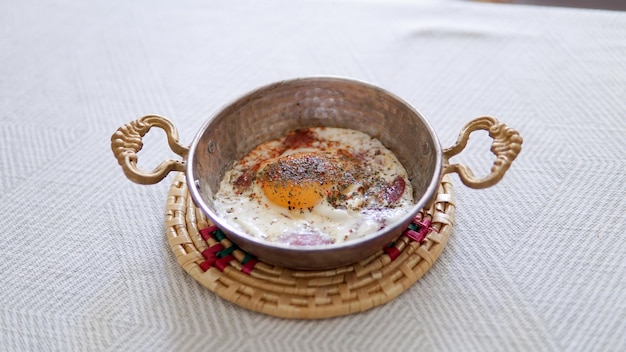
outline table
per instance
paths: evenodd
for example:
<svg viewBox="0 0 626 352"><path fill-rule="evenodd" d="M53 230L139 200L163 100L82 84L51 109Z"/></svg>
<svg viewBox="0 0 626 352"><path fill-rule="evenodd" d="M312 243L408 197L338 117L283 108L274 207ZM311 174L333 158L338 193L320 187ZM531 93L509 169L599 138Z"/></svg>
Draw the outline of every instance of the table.
<svg viewBox="0 0 626 352"><path fill-rule="evenodd" d="M432 351L625 351L626 347L626 12L443 1L203 1L198 0L46 2L8 0L0 3L0 308L0 350L187 351L379 351L383 350ZM431 270L395 300L362 313L318 321L281 319L245 310L213 294L186 274L174 259L164 234L164 208L171 176L157 185L141 186L126 180L110 150L110 136L120 125L153 112L175 121L183 142L188 143L206 119L230 101L255 88L279 80L313 75L335 75L367 81L385 88L415 105L431 122L444 146L453 144L461 127L473 117L490 114L519 130L524 139L523 151L501 183L480 192L466 188L453 176L457 206L455 226L447 246ZM149 169L171 155L159 130L147 134L139 165ZM485 173L491 163L486 135L477 135L458 159Z"/></svg>

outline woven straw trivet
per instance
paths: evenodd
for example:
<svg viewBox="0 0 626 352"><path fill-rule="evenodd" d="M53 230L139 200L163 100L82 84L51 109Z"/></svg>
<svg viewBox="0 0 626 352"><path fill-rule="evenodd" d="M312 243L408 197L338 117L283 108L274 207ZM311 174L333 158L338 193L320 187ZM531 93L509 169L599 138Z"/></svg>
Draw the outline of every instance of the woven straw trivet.
<svg viewBox="0 0 626 352"><path fill-rule="evenodd" d="M352 265L321 271L299 271L259 262L235 246L216 228L195 205L189 195L184 174L177 173L168 193L165 217L166 230L170 246L180 266L201 284L221 297L246 309L282 318L317 319L346 315L364 311L392 300L406 290L427 272L443 250L452 229L455 210L453 191L449 178L443 177L435 202L431 208L420 213L415 223L409 226L415 231L408 231L387 247L366 259Z"/></svg>

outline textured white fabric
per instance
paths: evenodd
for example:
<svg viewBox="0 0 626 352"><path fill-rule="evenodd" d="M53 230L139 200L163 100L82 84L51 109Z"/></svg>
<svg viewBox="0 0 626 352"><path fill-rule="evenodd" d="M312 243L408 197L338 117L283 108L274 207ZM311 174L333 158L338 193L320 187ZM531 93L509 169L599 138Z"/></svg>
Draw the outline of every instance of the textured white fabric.
<svg viewBox="0 0 626 352"><path fill-rule="evenodd" d="M626 351L626 13L447 1L197 1L67 1L3 0L0 7L0 351L60 350L127 351L418 351ZM176 263L164 236L164 207L171 176L156 186L138 186L125 178L112 155L109 138L118 126L152 112L167 116L177 124L183 142L189 143L202 123L220 107L253 88L278 80L311 75L338 75L364 80L384 87L414 104L432 123L445 147L453 143L461 127L474 116L493 115L520 131L525 140L523 150L504 180L488 190L469 190L454 177L457 205L456 224L449 243L434 268L398 298L365 313L320 321L285 320L251 312L223 300L193 280ZM487 137L478 134L458 159L485 173L491 163ZM161 130L149 133L139 164L148 170L170 155Z"/></svg>

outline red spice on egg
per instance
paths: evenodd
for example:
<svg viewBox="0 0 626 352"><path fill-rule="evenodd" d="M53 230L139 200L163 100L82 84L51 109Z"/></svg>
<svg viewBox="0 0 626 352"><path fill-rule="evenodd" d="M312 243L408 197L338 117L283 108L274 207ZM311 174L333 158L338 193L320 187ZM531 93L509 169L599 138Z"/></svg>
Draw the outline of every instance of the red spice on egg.
<svg viewBox="0 0 626 352"><path fill-rule="evenodd" d="M316 141L316 134L312 130L307 128L308 129L299 129L293 132L288 134L283 141L283 146L287 149L293 149L305 147L311 147L312 143Z"/></svg>
<svg viewBox="0 0 626 352"><path fill-rule="evenodd" d="M250 168L245 170L244 170L242 174L233 182L234 185L237 189L240 194L242 192L250 186L255 177L255 175L258 170L260 166L260 163L257 163Z"/></svg>

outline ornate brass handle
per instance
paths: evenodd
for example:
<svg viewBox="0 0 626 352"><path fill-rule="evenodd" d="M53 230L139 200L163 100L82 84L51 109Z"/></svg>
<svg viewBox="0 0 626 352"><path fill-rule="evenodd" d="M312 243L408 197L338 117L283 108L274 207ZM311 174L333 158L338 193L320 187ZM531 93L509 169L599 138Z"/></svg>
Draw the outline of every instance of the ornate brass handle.
<svg viewBox="0 0 626 352"><path fill-rule="evenodd" d="M492 186L501 180L513 161L521 151L521 145L523 140L518 131L508 127L494 118L489 116L483 116L470 121L461 131L457 140L456 144L443 150L444 164L443 174L456 172L466 186L477 189ZM484 130L488 131L489 135L493 140L491 147L491 151L496 157L489 174L480 178L475 177L470 168L461 164L450 164L449 159L458 154L466 147L471 131Z"/></svg>
<svg viewBox="0 0 626 352"><path fill-rule="evenodd" d="M158 127L164 130L167 136L169 146L173 152L179 155L184 159L187 155L189 148L179 144L177 128L167 118L156 115L147 115L118 128L111 138L111 147L114 154L127 177L134 182L141 184L154 184L159 182L171 171L185 171L185 160L167 160L158 165L152 172L145 172L137 167L137 154L143 147L142 137L149 131L151 127Z"/></svg>

